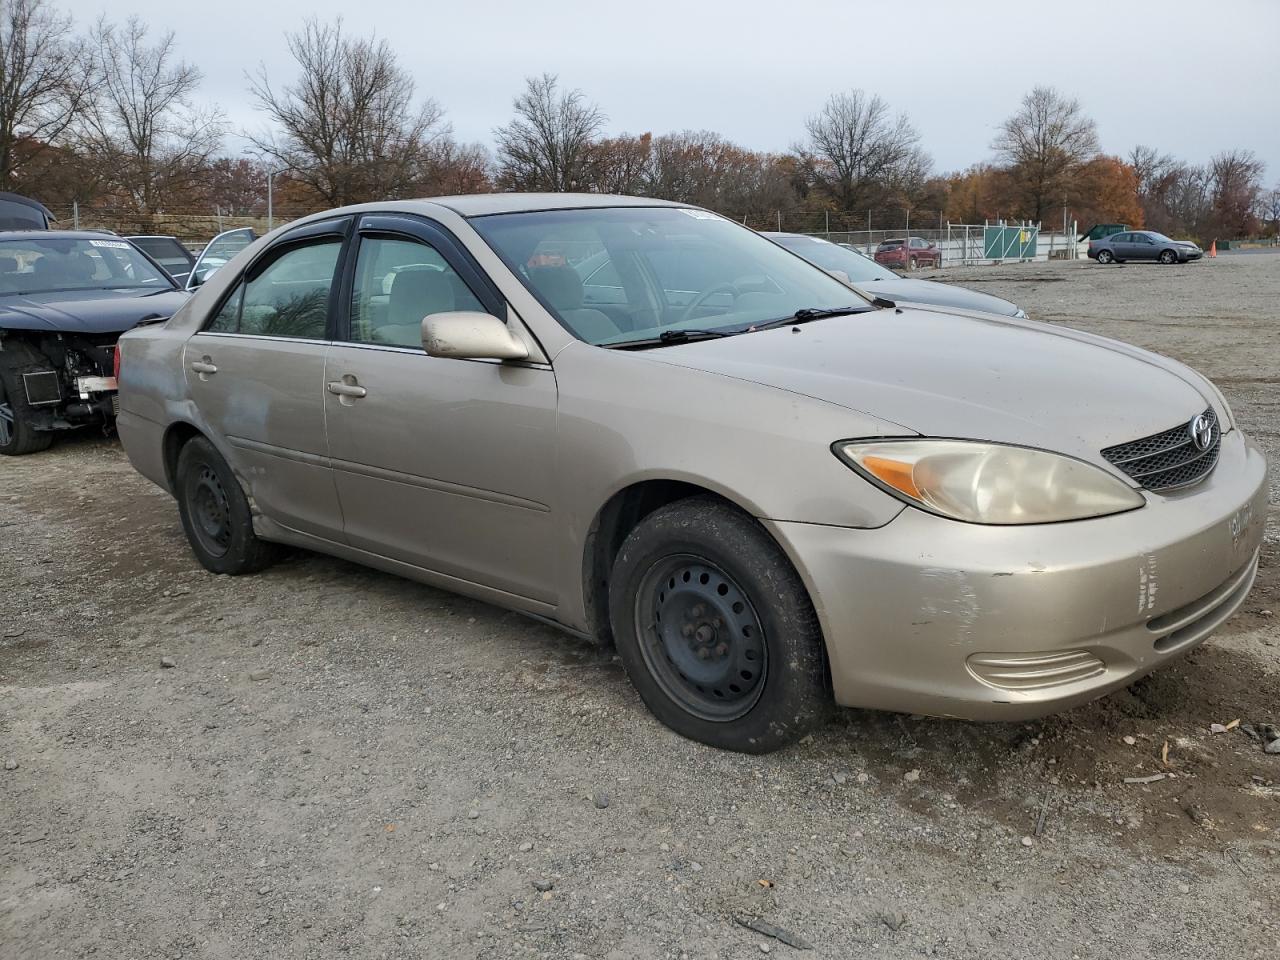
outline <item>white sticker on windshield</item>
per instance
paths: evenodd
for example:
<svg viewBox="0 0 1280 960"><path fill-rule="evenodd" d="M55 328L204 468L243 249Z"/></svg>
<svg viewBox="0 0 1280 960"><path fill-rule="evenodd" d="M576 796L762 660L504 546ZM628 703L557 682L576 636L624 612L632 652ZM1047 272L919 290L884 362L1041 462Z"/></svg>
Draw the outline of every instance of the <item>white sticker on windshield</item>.
<svg viewBox="0 0 1280 960"><path fill-rule="evenodd" d="M101 247L121 249L129 249L131 245L125 241L100 240L92 239L88 241L92 246Z"/></svg>
<svg viewBox="0 0 1280 960"><path fill-rule="evenodd" d="M679 208L679 211L695 219L704 220L723 220L724 218L718 215L708 211L688 208Z"/></svg>

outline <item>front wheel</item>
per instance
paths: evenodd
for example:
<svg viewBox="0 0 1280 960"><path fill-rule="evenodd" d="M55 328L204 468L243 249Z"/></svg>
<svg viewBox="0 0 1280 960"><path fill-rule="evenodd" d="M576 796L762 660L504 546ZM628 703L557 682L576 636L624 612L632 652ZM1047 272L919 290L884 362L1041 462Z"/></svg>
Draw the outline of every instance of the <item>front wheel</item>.
<svg viewBox="0 0 1280 960"><path fill-rule="evenodd" d="M908 264L908 269L911 271L916 271L918 268L918 262L916 257L910 257Z"/></svg>
<svg viewBox="0 0 1280 960"><path fill-rule="evenodd" d="M229 466L213 446L204 437L194 437L183 446L179 454L176 473L176 492L182 525L196 558L209 571L220 574L239 575L260 571L276 559L279 547L257 537L253 530L251 512L247 498Z"/></svg>
<svg viewBox="0 0 1280 960"><path fill-rule="evenodd" d="M1175 263L1178 259L1176 253L1171 250L1166 250L1161 252L1158 259L1161 264L1170 265Z"/></svg>
<svg viewBox="0 0 1280 960"><path fill-rule="evenodd" d="M1103 250L1098 252L1097 257L1098 262L1105 265L1113 263L1115 260L1114 256L1109 250Z"/></svg>
<svg viewBox="0 0 1280 960"><path fill-rule="evenodd" d="M36 430L32 424L31 409L27 402L19 371L0 365L0 455L19 456L46 450L53 443L53 434Z"/></svg>
<svg viewBox="0 0 1280 960"><path fill-rule="evenodd" d="M621 547L610 578L610 613L619 656L641 698L659 720L683 736L720 748L756 753L772 751L801 737L827 713L830 703L821 630L803 583L780 548L752 518L715 497L694 497L657 509L633 530Z"/></svg>

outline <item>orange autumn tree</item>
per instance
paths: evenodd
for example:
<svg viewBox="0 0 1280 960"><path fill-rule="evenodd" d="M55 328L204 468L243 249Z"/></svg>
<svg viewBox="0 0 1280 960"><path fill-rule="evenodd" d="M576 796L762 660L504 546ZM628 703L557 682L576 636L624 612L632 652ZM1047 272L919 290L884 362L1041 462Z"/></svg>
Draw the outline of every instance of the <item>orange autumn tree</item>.
<svg viewBox="0 0 1280 960"><path fill-rule="evenodd" d="M1114 156L1100 154L1082 165L1074 180L1069 206L1071 216L1075 218L1082 230L1094 223L1124 223L1131 227L1142 227L1144 223L1143 212L1138 193L1138 176L1133 166Z"/></svg>

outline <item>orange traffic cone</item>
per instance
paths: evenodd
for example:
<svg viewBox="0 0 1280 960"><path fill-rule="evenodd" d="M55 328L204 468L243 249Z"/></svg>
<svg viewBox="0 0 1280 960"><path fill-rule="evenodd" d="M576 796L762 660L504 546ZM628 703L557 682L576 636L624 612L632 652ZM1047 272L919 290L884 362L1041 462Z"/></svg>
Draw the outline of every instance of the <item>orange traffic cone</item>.
<svg viewBox="0 0 1280 960"><path fill-rule="evenodd" d="M1216 239L1213 241L1211 241L1211 245L1208 254L1208 258L1216 258L1217 254L1216 249Z"/></svg>

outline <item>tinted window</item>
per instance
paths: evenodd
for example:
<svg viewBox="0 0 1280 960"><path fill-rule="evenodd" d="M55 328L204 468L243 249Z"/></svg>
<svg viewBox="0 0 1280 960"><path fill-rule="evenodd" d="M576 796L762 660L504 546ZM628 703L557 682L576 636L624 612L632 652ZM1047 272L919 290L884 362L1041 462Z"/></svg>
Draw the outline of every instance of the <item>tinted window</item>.
<svg viewBox="0 0 1280 960"><path fill-rule="evenodd" d="M289 248L253 278L240 284L206 329L255 335L321 339L326 337L329 300L342 243L337 237L304 246Z"/></svg>
<svg viewBox="0 0 1280 960"><path fill-rule="evenodd" d="M775 241L822 269L842 271L853 282L866 282L884 279L895 279L895 275L866 256L822 239L809 237L781 237Z"/></svg>
<svg viewBox="0 0 1280 960"><path fill-rule="evenodd" d="M887 240L880 243L878 249L885 250L897 248L903 246L904 242L903 240Z"/></svg>
<svg viewBox="0 0 1280 960"><path fill-rule="evenodd" d="M150 256L170 271L185 272L193 260L188 251L173 237L140 237L131 239L134 245Z"/></svg>
<svg viewBox="0 0 1280 960"><path fill-rule="evenodd" d="M0 200L0 229L9 230L46 229L47 223L43 213L36 208L8 200Z"/></svg>
<svg viewBox="0 0 1280 960"><path fill-rule="evenodd" d="M421 348L421 321L426 315L454 311L484 312L485 308L436 249L425 243L400 239L366 238L361 241L352 298L350 340Z"/></svg>
<svg viewBox="0 0 1280 960"><path fill-rule="evenodd" d="M1144 234L1131 234L1132 241L1141 244L1150 245L1154 243L1154 240L1150 237Z"/></svg>

